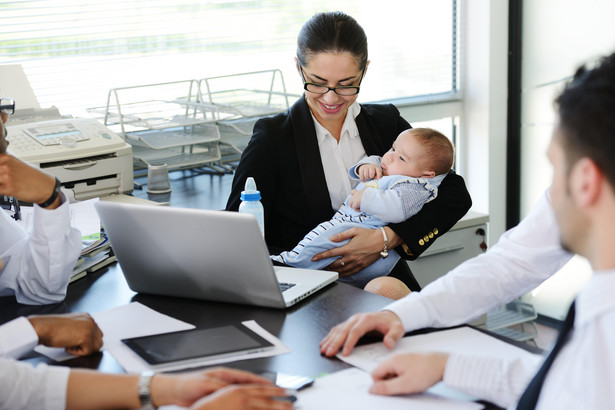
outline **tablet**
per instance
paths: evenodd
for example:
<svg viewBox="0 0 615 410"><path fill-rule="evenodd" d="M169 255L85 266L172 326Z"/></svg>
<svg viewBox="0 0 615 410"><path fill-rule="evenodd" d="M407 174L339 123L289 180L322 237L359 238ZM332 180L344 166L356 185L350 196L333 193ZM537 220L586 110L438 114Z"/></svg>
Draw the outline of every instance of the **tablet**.
<svg viewBox="0 0 615 410"><path fill-rule="evenodd" d="M189 330L141 337L126 339L121 340L149 364L151 368L159 368L182 364L188 364L207 359L215 359L265 351L272 349L274 345L243 325L229 325L221 327Z"/></svg>

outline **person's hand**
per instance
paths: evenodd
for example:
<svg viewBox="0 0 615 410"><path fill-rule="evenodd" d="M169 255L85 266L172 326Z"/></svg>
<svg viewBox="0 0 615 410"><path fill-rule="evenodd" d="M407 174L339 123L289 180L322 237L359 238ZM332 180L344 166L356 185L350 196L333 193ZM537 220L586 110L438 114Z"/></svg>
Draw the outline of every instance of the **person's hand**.
<svg viewBox="0 0 615 410"><path fill-rule="evenodd" d="M283 410L292 409L292 402L276 399L276 397L282 397L286 395L284 389L276 386L250 385L231 385L221 389L208 396L204 397L196 402L189 408L195 410L241 409Z"/></svg>
<svg viewBox="0 0 615 410"><path fill-rule="evenodd" d="M352 190L348 201L348 205L353 209L359 212L360 212L361 209L360 209L362 201L363 196L365 192L365 189L361 190Z"/></svg>
<svg viewBox="0 0 615 410"><path fill-rule="evenodd" d="M363 164L358 167L357 172L362 182L365 182L366 180L379 179L382 177L382 169L374 164Z"/></svg>
<svg viewBox="0 0 615 410"><path fill-rule="evenodd" d="M325 251L314 256L311 260L315 261L330 257L334 257L337 259L326 269L338 272L341 277L349 276L358 272L370 265L381 257L380 253L383 249L383 235L379 229L374 229L360 228L356 227L330 237L331 241L336 242L340 242L350 239L348 243L342 246ZM390 250L402 243L401 239L394 231L386 227L389 246Z"/></svg>
<svg viewBox="0 0 615 410"><path fill-rule="evenodd" d="M396 355L388 359L373 370L372 375L374 382L368 391L373 394L384 395L413 394L422 392L426 390L443 379L444 372L448 358L448 354L433 353L435 354L408 354Z"/></svg>
<svg viewBox="0 0 615 410"><path fill-rule="evenodd" d="M102 332L90 315L83 313L71 313L73 314L29 316L28 318L39 338L39 343L49 347L63 347L69 353L80 356L88 355L99 350L103 344L102 337Z"/></svg>
<svg viewBox="0 0 615 410"><path fill-rule="evenodd" d="M399 340L405 333L401 319L395 313L386 310L378 312L355 314L345 321L332 328L328 334L320 343L320 348L321 354L329 357L335 355L343 345L342 356L348 356L352 351L359 339L367 333L373 331L379 332L384 335L383 343L387 348L392 349Z"/></svg>
<svg viewBox="0 0 615 410"><path fill-rule="evenodd" d="M1 118L0 127L0 154L6 152L7 146L8 146L10 141L6 140L6 127L5 129L4 124L8 119L8 114L2 113L0 113L0 120Z"/></svg>
<svg viewBox="0 0 615 410"><path fill-rule="evenodd" d="M227 368L215 368L205 371L188 373L177 375L157 374L151 382L152 401L158 406L173 404L181 406L193 406L205 409L212 403L225 403L248 398L253 397L255 402L276 396L285 396L284 389L277 387L269 380L249 372ZM213 394L231 385L251 386L251 389L239 389L237 393ZM219 408L236 408L223 406ZM198 401L206 395L206 399ZM236 390L228 389L232 392Z"/></svg>
<svg viewBox="0 0 615 410"><path fill-rule="evenodd" d="M11 155L5 154L0 154L0 194L14 197L22 201L34 203L40 203L46 201L51 195L55 187L55 178L26 163ZM51 204L47 209L52 209L58 207L61 203L61 198L59 195L54 204Z"/></svg>

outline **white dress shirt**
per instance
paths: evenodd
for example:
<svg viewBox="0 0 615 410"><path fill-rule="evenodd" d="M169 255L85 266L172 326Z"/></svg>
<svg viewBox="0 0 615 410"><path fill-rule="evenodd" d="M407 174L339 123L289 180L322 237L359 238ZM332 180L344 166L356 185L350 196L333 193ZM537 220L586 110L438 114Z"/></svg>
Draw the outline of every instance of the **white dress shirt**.
<svg viewBox="0 0 615 410"><path fill-rule="evenodd" d="M38 338L29 321L22 317L0 326L0 399L0 409L66 409L66 397L68 380L70 369L66 367L57 367L40 364L35 368L27 363L21 363L15 360L38 344Z"/></svg>
<svg viewBox="0 0 615 410"><path fill-rule="evenodd" d="M542 387L536 409L615 409L615 297L615 270L595 272L576 300L574 326L568 341L557 356L546 376ZM540 365L540 361L532 363L508 362L499 358L487 357L480 358L463 355L451 355L445 371L444 382L449 386L491 401L500 406L509 406L513 408Z"/></svg>
<svg viewBox="0 0 615 410"><path fill-rule="evenodd" d="M336 210L340 208L351 191L359 182L350 179L347 170L367 155L361 141L355 119L360 112L361 106L355 101L349 108L343 125L339 142L330 134L328 130L321 125L312 114L317 136L320 154L326 181L331 200L332 209Z"/></svg>
<svg viewBox="0 0 615 410"><path fill-rule="evenodd" d="M33 232L29 235L4 212L0 212L0 256L5 266L0 273L0 296L15 295L19 303L30 304L45 304L56 303L64 299L68 283L74 266L79 256L81 247L81 236L79 231L70 226L70 210L68 202L63 195L63 205L53 210L46 210L34 204L33 217Z"/></svg>
<svg viewBox="0 0 615 410"><path fill-rule="evenodd" d="M466 323L493 309L518 297L533 289L560 269L573 255L561 249L559 229L550 204L550 198L548 190L518 226L504 233L496 244L487 252L465 262L430 284L419 292L414 292L384 308L398 314L407 332L427 327L445 327Z"/></svg>

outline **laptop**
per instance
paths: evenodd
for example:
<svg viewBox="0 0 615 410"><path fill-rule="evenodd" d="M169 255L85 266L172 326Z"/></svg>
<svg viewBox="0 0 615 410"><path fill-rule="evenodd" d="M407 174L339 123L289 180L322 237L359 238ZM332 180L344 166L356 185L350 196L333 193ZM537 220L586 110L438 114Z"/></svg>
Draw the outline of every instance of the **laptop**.
<svg viewBox="0 0 615 410"><path fill-rule="evenodd" d="M100 201L94 204L129 287L136 292L262 306L282 309L291 306L336 280L339 275L335 272L274 266L257 222L253 216L235 212L194 209ZM289 288L282 292L281 284Z"/></svg>

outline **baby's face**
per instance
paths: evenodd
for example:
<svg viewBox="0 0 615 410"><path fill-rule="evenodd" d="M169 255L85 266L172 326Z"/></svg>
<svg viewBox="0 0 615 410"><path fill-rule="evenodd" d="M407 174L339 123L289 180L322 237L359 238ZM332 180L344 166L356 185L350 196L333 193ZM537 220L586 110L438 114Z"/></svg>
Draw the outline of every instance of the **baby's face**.
<svg viewBox="0 0 615 410"><path fill-rule="evenodd" d="M412 134L411 130L402 132L393 144L392 148L382 157L381 166L383 175L402 175L419 178L429 178L434 176L435 174L427 168L426 164L428 164L427 155L424 148Z"/></svg>

